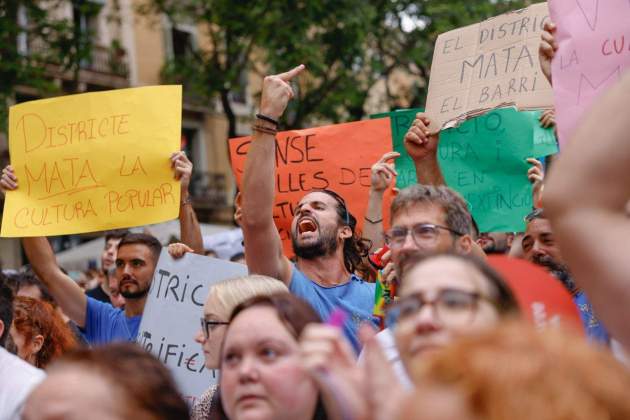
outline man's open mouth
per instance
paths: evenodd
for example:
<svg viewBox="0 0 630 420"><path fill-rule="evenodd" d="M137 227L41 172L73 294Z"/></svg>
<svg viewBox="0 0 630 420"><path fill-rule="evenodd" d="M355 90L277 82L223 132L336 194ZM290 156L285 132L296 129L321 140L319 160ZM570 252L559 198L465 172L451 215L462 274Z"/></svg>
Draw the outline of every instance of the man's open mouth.
<svg viewBox="0 0 630 420"><path fill-rule="evenodd" d="M300 234L308 232L314 232L317 230L317 226L314 220L306 218L302 218L298 223L297 227Z"/></svg>

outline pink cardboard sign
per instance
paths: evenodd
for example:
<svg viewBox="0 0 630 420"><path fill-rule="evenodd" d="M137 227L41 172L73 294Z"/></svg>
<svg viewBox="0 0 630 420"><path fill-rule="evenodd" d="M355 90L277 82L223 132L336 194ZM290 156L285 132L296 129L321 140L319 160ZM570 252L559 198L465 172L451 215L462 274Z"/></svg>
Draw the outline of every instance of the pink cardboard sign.
<svg viewBox="0 0 630 420"><path fill-rule="evenodd" d="M549 7L552 20L557 26L556 40L559 46L552 64L552 77L560 144L565 145L569 140L583 115L600 95L619 80L625 69L630 63L630 0L549 0Z"/></svg>

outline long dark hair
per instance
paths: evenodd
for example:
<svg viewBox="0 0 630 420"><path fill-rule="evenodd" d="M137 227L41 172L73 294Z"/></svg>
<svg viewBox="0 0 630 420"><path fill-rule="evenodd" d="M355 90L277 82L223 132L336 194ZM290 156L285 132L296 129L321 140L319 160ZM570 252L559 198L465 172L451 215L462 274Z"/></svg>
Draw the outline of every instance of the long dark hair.
<svg viewBox="0 0 630 420"><path fill-rule="evenodd" d="M345 268L351 273L358 271L370 271L364 262L364 258L366 258L371 247L371 241L363 238L356 232L357 220L348 210L345 201L341 196L332 190L323 189L317 191L327 194L336 200L337 204L337 213L340 224L349 226L352 232L351 236L344 240L343 248L344 262Z"/></svg>

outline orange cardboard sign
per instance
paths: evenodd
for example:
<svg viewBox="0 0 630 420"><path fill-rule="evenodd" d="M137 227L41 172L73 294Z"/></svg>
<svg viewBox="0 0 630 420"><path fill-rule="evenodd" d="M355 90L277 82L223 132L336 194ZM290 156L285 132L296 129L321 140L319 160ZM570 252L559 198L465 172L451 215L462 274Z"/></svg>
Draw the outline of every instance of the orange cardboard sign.
<svg viewBox="0 0 630 420"><path fill-rule="evenodd" d="M392 150L391 131L389 118L363 121L281 132L276 136L276 152L275 197L274 218L287 256L293 256L291 244L290 227L296 205L304 195L314 190L331 189L343 197L351 214L357 218L359 232L362 228L364 215L366 210L371 179L371 167L383 154ZM247 154L252 137L231 138L229 144L232 168L240 189ZM384 220L388 220L390 195L386 193L383 206Z"/></svg>

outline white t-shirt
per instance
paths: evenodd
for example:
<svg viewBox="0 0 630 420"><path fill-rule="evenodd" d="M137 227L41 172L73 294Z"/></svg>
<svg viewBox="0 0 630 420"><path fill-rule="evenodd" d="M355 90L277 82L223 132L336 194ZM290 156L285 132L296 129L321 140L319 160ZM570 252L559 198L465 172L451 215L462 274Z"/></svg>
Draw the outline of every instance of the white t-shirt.
<svg viewBox="0 0 630 420"><path fill-rule="evenodd" d="M19 419L21 414L23 404L30 393L45 377L45 372L31 365L0 347L0 419L5 420Z"/></svg>

